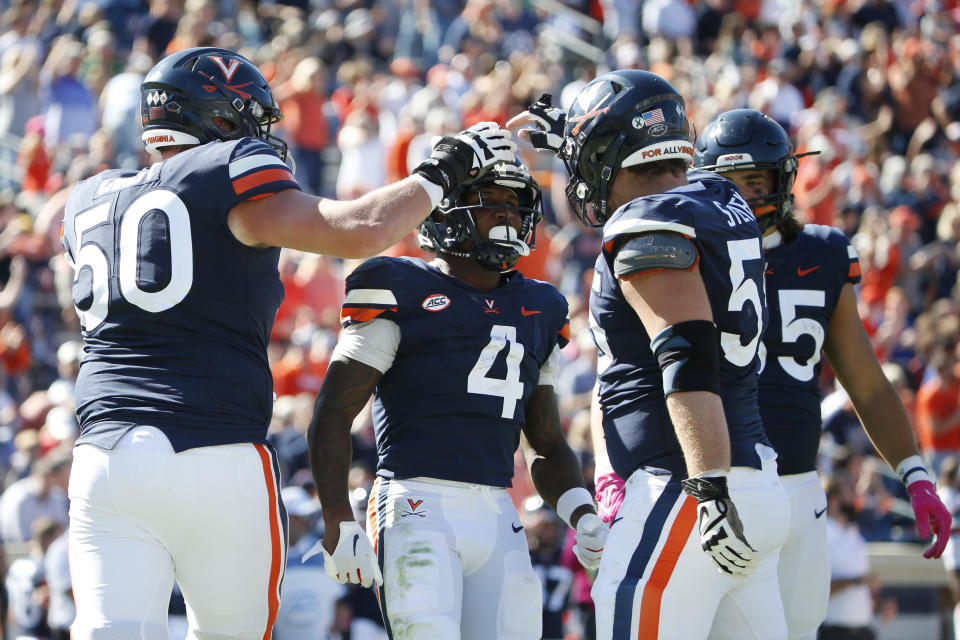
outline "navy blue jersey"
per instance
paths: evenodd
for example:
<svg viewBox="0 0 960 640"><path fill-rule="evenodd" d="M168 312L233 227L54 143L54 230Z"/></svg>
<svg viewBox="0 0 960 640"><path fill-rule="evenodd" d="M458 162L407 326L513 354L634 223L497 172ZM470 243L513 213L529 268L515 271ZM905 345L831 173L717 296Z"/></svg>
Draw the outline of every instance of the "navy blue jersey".
<svg viewBox="0 0 960 640"><path fill-rule="evenodd" d="M212 143L189 149L139 172L108 170L76 185L65 208L63 244L77 271L72 294L83 328L86 350L76 386L76 404L81 426L80 441L112 447L132 424L155 426L167 435L175 450L240 442L264 442L272 411L272 380L266 357L267 340L284 291L277 270L279 248L253 249L237 241L226 226L228 213L237 203L298 185L271 146L250 137L239 141Z"/></svg>
<svg viewBox="0 0 960 640"><path fill-rule="evenodd" d="M707 291L720 337L721 362L720 379L723 405L731 439L732 465L760 467L755 445L766 441L757 404L758 349L765 317L763 262L759 229L752 211L731 182L710 172L690 171L688 185L667 192L639 198L619 208L604 226L604 248L598 260L590 297L591 326L599 351L600 397L607 450L613 469L625 479L641 466L654 473L667 472L685 477L686 467L664 399L660 368L650 348L650 339L638 317L624 297L612 266L619 243L631 235L657 230L674 231L693 239L699 254L698 267Z"/></svg>
<svg viewBox="0 0 960 640"><path fill-rule="evenodd" d="M830 321L845 283L859 283L860 267L856 252L841 231L830 227L808 224L795 238L786 243L766 251L767 266L766 277L769 317L761 351L764 363L759 383L761 413L768 436L778 453L778 468L781 475L814 471L821 432L820 390L821 352Z"/></svg>
<svg viewBox="0 0 960 640"><path fill-rule="evenodd" d="M510 486L514 468L513 455L516 450L528 400L538 384L541 369L557 346L565 345L569 337L567 300L551 284L524 278L518 271L509 274L499 288L488 292L476 289L417 258L375 258L358 267L347 279L342 318L345 326L379 317L397 324L401 336L394 361L376 388L373 412L379 459L378 475L401 478L420 476L497 486Z"/></svg>

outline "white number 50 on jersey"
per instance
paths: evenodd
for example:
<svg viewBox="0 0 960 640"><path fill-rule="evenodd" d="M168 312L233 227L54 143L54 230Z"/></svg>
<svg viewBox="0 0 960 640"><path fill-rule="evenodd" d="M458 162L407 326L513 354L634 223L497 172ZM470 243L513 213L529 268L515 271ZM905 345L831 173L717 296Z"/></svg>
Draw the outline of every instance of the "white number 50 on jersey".
<svg viewBox="0 0 960 640"><path fill-rule="evenodd" d="M186 206L176 193L165 189L157 189L140 195L128 206L121 216L119 232L119 247L115 253L119 260L118 273L121 296L130 303L148 312L157 313L173 307L185 298L193 283L193 260L190 218ZM92 278L92 303L87 310L76 309L83 328L88 332L95 330L108 317L111 268L107 251L103 246L90 242L84 244L84 233L94 227L108 221L113 203L109 202L78 213L74 218L77 253L74 265L76 285L84 268L90 271ZM141 221L150 212L160 212L166 217L169 233L171 273L170 281L159 291L146 291L140 288L137 278L140 255L139 238Z"/></svg>

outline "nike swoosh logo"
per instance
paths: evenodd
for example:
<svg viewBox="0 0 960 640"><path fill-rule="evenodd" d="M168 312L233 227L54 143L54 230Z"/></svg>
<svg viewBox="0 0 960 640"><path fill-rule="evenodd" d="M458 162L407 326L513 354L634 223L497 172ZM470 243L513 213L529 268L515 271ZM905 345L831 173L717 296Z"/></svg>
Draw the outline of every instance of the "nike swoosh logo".
<svg viewBox="0 0 960 640"><path fill-rule="evenodd" d="M512 524L511 523L511 527L514 533L516 533L524 529L524 525Z"/></svg>
<svg viewBox="0 0 960 640"><path fill-rule="evenodd" d="M355 557L356 553L356 550L358 542L360 538L359 534L355 534L353 542L353 554Z"/></svg>
<svg viewBox="0 0 960 640"><path fill-rule="evenodd" d="M797 269L797 275L802 277L820 268L821 265L818 265L808 269L801 269L799 266Z"/></svg>
<svg viewBox="0 0 960 640"><path fill-rule="evenodd" d="M815 510L815 518L819 519L825 512L827 507L823 507L825 508L819 510Z"/></svg>
<svg viewBox="0 0 960 640"><path fill-rule="evenodd" d="M528 316L538 314L542 313L541 312L540 310L527 310L523 307L521 307L521 314L524 316Z"/></svg>

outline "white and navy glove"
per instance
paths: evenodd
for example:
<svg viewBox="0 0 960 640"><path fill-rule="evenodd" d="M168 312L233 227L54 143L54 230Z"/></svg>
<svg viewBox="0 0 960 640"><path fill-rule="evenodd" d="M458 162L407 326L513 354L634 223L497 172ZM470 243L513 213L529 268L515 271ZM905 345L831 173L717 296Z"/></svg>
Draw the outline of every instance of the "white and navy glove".
<svg viewBox="0 0 960 640"><path fill-rule="evenodd" d="M369 587L375 582L377 586L382 585L383 579L374 550L367 535L356 521L340 521L339 526L340 536L333 554L328 553L320 540L303 555L302 562L322 551L325 571L330 578L341 584L351 583Z"/></svg>
<svg viewBox="0 0 960 640"><path fill-rule="evenodd" d="M725 475L696 476L682 481L683 490L698 501L699 526L702 548L711 558L722 572L739 577L748 577L756 568L755 549L747 542L737 510L729 495Z"/></svg>
<svg viewBox="0 0 960 640"><path fill-rule="evenodd" d="M573 551L581 564L588 569L594 569L599 566L606 539L609 533L609 527L594 513L586 513L581 516L577 523Z"/></svg>
<svg viewBox="0 0 960 640"><path fill-rule="evenodd" d="M512 140L512 134L493 122L481 122L457 134L440 138L434 145L430 157L415 168L413 172L441 188L445 197L456 186L468 180L474 179L496 163L515 163L516 142Z"/></svg>
<svg viewBox="0 0 960 640"><path fill-rule="evenodd" d="M559 151L563 141L566 122L566 114L559 108L552 106L552 96L548 93L543 93L538 101L528 106L528 109L509 121L508 126L515 122L520 123L528 123L532 121L537 127L528 131L529 140L536 150L550 151L556 155Z"/></svg>

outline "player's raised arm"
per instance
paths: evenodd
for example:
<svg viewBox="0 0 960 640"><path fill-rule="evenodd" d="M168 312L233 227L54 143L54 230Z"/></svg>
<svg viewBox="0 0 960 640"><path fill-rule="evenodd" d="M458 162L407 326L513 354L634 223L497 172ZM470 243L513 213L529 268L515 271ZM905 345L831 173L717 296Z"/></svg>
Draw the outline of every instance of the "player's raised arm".
<svg viewBox="0 0 960 640"><path fill-rule="evenodd" d="M411 177L351 201L336 201L302 193L287 165L287 144L271 130L283 116L262 73L248 59L223 49L208 47L185 50L164 59L150 71L141 86L142 141L147 150L166 160L187 149L215 142L241 141L255 137L263 141L256 153L230 158L226 170L237 201L229 209L227 223L232 234L243 244L254 247L283 247L340 257L369 257L390 246L423 221L454 186L479 175L498 162L513 162L516 145L509 132L492 122L481 122L459 133L439 139L428 159L415 168ZM212 206L226 206L222 198L211 191Z"/></svg>
<svg viewBox="0 0 960 640"><path fill-rule="evenodd" d="M341 201L319 198L290 188L266 198L248 200L231 209L228 221L232 233L243 243L255 246L278 246L338 257L353 258L368 257L388 248L424 220L453 187L485 171L496 162L513 161L516 145L510 133L491 122L482 122L454 135L443 137L434 146L431 156L414 170L414 175L399 182L379 188L355 200Z"/></svg>

